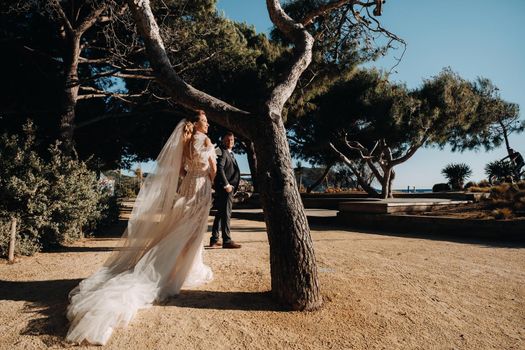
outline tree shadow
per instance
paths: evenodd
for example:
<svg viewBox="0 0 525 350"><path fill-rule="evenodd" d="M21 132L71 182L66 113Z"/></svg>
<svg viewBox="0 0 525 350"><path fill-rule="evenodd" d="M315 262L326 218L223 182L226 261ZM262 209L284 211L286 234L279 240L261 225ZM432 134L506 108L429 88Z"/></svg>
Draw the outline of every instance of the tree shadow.
<svg viewBox="0 0 525 350"><path fill-rule="evenodd" d="M29 321L20 334L25 335L36 336L49 347L69 344L65 340L68 328L68 321L65 315L68 304L68 294L82 279L29 281L10 281L0 280L0 300L21 301L25 302L22 313L31 314ZM286 311L272 299L270 292L232 292L185 290L178 295L170 298L159 305L187 308L225 310L266 311Z"/></svg>
<svg viewBox="0 0 525 350"><path fill-rule="evenodd" d="M489 248L525 248L525 241L519 240L498 239L489 237L475 237L459 230L446 233L424 232L411 230L409 227L403 230L397 229L385 229L379 228L375 229L367 229L359 227L350 227L335 223L331 225L311 225L311 229L318 231L332 231L334 230L376 235L393 237L421 239L433 241L441 241L482 246Z"/></svg>
<svg viewBox="0 0 525 350"><path fill-rule="evenodd" d="M266 233L266 227L236 227L232 230L234 231L239 232L262 232Z"/></svg>
<svg viewBox="0 0 525 350"><path fill-rule="evenodd" d="M97 232L93 233L93 237L100 238L120 238L123 234L127 227L128 221L128 220L123 219L119 219L117 222L108 227L99 229Z"/></svg>
<svg viewBox="0 0 525 350"><path fill-rule="evenodd" d="M66 310L68 303L68 293L82 280L78 279L71 279L69 280L24 281L10 281L0 280L0 299L4 300L19 301L25 301L23 312L33 314L27 324L21 332L22 335L38 336L47 346L55 346L58 344L68 344L64 341L68 327L68 322L65 316Z"/></svg>
<svg viewBox="0 0 525 350"><path fill-rule="evenodd" d="M46 250L43 254L48 253L59 253L64 252L62 253L77 252L98 252L115 251L123 249L119 247L99 247L77 246L62 246Z"/></svg>
<svg viewBox="0 0 525 350"><path fill-rule="evenodd" d="M189 308L221 310L263 311L287 311L273 299L270 292L228 292L214 291L192 290L182 290L180 294L165 301L162 305Z"/></svg>

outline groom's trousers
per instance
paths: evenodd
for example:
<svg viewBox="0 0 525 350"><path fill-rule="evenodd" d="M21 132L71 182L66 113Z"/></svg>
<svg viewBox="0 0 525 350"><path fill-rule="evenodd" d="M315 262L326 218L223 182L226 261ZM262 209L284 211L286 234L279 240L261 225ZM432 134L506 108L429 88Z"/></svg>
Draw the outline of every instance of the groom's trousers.
<svg viewBox="0 0 525 350"><path fill-rule="evenodd" d="M229 193L225 191L217 191L215 199L215 205L217 209L217 213L216 213L212 228L212 236L210 241L211 245L219 240L219 231L222 231L222 236L223 244L231 242L230 227L230 220L232 211L233 197L233 191Z"/></svg>

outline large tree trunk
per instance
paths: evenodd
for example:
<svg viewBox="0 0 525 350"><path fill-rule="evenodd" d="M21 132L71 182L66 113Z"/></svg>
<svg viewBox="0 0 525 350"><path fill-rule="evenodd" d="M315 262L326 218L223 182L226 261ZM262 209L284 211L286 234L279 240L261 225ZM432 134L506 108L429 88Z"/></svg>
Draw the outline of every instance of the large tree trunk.
<svg viewBox="0 0 525 350"><path fill-rule="evenodd" d="M345 162L352 172L356 178L357 181L359 185L369 196L374 197L378 197L379 195L375 189L363 178L357 168L356 168L351 164Z"/></svg>
<svg viewBox="0 0 525 350"><path fill-rule="evenodd" d="M323 173L314 183L307 187L306 192L309 193L320 185L325 179L328 175L330 171L334 164L333 163L328 165L327 165Z"/></svg>
<svg viewBox="0 0 525 350"><path fill-rule="evenodd" d="M393 168L390 171L391 173L388 186L388 198L393 198L392 188L393 184L393 180L395 179L395 172Z"/></svg>
<svg viewBox="0 0 525 350"><path fill-rule="evenodd" d="M286 306L294 310L313 310L319 308L322 303L318 282L316 262L309 227L294 175L291 160L285 129L281 118L273 118L266 116L260 123L261 136L255 140L255 146L258 157L258 176L261 198L265 219L270 247L272 294Z"/></svg>
<svg viewBox="0 0 525 350"><path fill-rule="evenodd" d="M391 168L383 168L384 173L380 181L382 187L381 198L384 199L388 199L390 194L391 176Z"/></svg>
<svg viewBox="0 0 525 350"><path fill-rule="evenodd" d="M358 173L354 173L354 174L359 185L369 196L374 197L378 197L379 195L376 190L365 181Z"/></svg>
<svg viewBox="0 0 525 350"><path fill-rule="evenodd" d="M236 108L187 84L174 70L166 53L162 39L148 0L137 1L127 0L144 41L149 58L157 80L174 100L188 108L205 110L210 119L254 142L257 159L257 178L269 237L272 286L272 292L281 303L294 310L312 310L320 307L322 301L319 289L315 257L308 224L293 172L287 139L281 116L284 105L292 94L300 76L310 63L314 39L304 28L293 21L282 9L278 0L266 0L271 20L295 41L294 59L288 73L282 76L283 81L276 86L258 113L250 113Z"/></svg>
<svg viewBox="0 0 525 350"><path fill-rule="evenodd" d="M62 148L68 155L72 152L74 145L74 131L75 111L77 103L79 89L78 72L78 68L80 53L80 36L76 35L67 39L68 46L66 50L64 66L65 82L61 108L60 121L60 138L62 142Z"/></svg>

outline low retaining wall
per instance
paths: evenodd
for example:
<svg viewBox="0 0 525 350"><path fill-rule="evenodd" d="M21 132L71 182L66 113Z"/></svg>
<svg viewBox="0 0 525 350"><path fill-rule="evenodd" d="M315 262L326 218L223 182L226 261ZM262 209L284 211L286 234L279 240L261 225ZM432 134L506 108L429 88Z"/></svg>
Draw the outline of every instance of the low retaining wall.
<svg viewBox="0 0 525 350"><path fill-rule="evenodd" d="M354 195L329 194L301 194L301 197L304 207L310 209L331 209L336 210L339 208L339 204L346 201L358 199L362 198L366 198L366 194L362 193L358 193ZM233 207L238 209L261 208L259 194L255 194L244 202L234 202Z"/></svg>
<svg viewBox="0 0 525 350"><path fill-rule="evenodd" d="M364 192L356 192L354 193L301 193L301 197L304 207L310 209L328 209L337 210L341 202L354 201L357 199L372 199ZM483 196L487 196L489 194L479 193L451 192L443 192L439 193L394 193L394 198L424 198L445 199L463 201L479 201ZM255 193L253 196L243 203L234 203L234 208L261 208L259 194Z"/></svg>
<svg viewBox="0 0 525 350"><path fill-rule="evenodd" d="M394 198L431 198L440 199L459 200L478 201L482 198L487 198L489 195L489 193L483 193L461 192L437 192L415 193L400 193L394 192L393 194Z"/></svg>
<svg viewBox="0 0 525 350"><path fill-rule="evenodd" d="M520 241L525 243L525 220L515 220L509 221L453 218L429 216L385 214L369 214L361 213L339 212L337 216L339 224L349 227L401 232L403 233L434 234L451 235L460 237L479 238L487 238L499 240Z"/></svg>

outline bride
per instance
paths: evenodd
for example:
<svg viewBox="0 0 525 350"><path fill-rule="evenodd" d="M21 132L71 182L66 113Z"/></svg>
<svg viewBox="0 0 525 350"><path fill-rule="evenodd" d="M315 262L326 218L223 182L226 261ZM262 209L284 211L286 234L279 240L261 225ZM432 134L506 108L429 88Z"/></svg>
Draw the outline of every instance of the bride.
<svg viewBox="0 0 525 350"><path fill-rule="evenodd" d="M148 175L139 193L124 235L123 246L110 256L101 269L83 281L70 292L67 314L70 324L66 340L79 343L85 341L103 346L109 339L115 327L127 325L139 309L151 306L154 301L160 301L171 295L178 294L182 287L193 287L212 280L213 275L209 267L203 263L203 252L202 239L207 227L207 220L211 204L211 185L216 173L215 150L207 136L208 124L204 111L199 111L192 122L184 120L179 123L158 156L154 172Z"/></svg>

